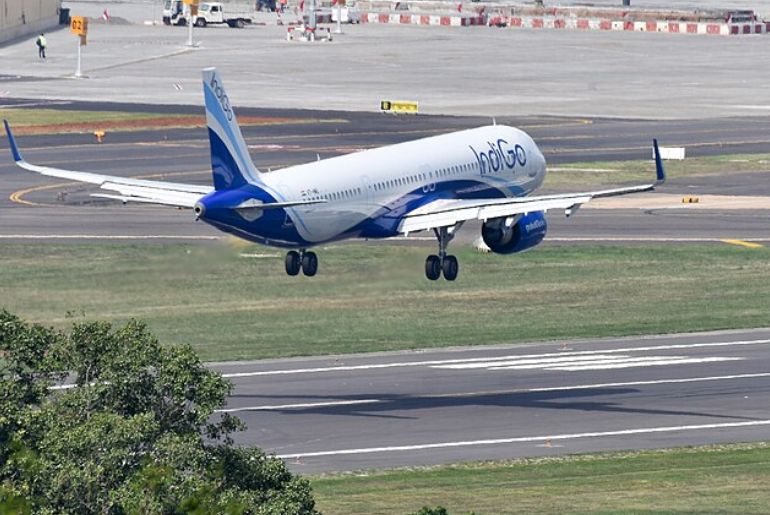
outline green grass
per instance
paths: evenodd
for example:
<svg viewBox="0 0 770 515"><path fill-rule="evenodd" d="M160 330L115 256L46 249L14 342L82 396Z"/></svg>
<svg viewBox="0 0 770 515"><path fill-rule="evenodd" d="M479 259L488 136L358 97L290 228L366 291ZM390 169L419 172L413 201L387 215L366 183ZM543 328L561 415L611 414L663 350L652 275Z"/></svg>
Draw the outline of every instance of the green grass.
<svg viewBox="0 0 770 515"><path fill-rule="evenodd" d="M655 166L652 160L631 161L584 162L550 166L543 187L556 189L567 188L584 188L590 185L602 185L635 182L642 183L649 182L655 177ZM664 165L669 179L684 177L712 175L728 175L734 173L770 171L770 154L738 154L732 155L713 156L698 158L690 158L680 161L665 161Z"/></svg>
<svg viewBox="0 0 770 515"><path fill-rule="evenodd" d="M404 514L416 512L421 506L445 506L451 515L466 514L472 511L477 514L542 513L767 513L770 507L770 445L763 443L696 448L593 455L457 465L415 470L397 470L364 474L311 478L318 508L326 515L343 514Z"/></svg>
<svg viewBox="0 0 770 515"><path fill-rule="evenodd" d="M103 129L112 132L198 127L206 126L205 116L146 112L96 111L85 111L46 109L9 108L0 110L0 119L7 119L18 134L40 134L90 132L96 129ZM288 118L264 116L245 116L240 119L241 125L300 124L344 123L348 120L339 119Z"/></svg>
<svg viewBox="0 0 770 515"><path fill-rule="evenodd" d="M606 246L545 246L524 254L510 256L484 255L456 246L463 269L456 283L426 281L422 272L425 255L434 248L353 244L319 248L320 272L315 278L288 277L283 273L282 254L250 247L244 253L269 252L270 258L239 257L239 251L213 245L127 245L115 244L61 245L30 244L0 246L0 305L32 321L63 327L69 323L66 313L119 322L133 317L145 320L164 343L190 343L208 360L328 354L586 337L596 337L770 326L770 250L720 246Z"/></svg>
<svg viewBox="0 0 770 515"><path fill-rule="evenodd" d="M8 120L12 127L89 123L98 122L157 119L159 118L172 119L183 115L160 115L157 113L139 112L103 111L83 111L48 109L37 109L14 108L10 109L0 109L0 118Z"/></svg>

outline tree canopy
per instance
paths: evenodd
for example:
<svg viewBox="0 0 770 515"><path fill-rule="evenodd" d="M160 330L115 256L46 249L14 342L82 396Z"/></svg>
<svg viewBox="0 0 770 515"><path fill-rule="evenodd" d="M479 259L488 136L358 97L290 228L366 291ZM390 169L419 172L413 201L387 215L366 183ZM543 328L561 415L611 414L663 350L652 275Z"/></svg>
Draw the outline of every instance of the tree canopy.
<svg viewBox="0 0 770 515"><path fill-rule="evenodd" d="M67 333L28 323L3 309L0 313L0 512L75 514L184 514L189 513L316 514L309 482L290 473L281 460L266 455L260 449L234 447L231 435L244 427L241 421L227 413L218 414L233 386L220 375L206 368L189 346L161 346L142 323L134 320L119 328L104 322L77 322Z"/></svg>

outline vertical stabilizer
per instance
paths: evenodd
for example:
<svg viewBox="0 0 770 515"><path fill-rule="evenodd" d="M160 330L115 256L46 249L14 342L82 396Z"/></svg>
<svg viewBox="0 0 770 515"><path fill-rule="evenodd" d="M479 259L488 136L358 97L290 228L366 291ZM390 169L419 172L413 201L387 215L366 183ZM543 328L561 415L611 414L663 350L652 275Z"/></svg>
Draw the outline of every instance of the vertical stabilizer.
<svg viewBox="0 0 770 515"><path fill-rule="evenodd" d="M221 77L215 68L207 68L202 71L204 98L205 102L207 123L209 135L214 186L216 190L223 190L242 186L246 184L260 184L259 172L255 167L250 157L229 98L225 92Z"/></svg>

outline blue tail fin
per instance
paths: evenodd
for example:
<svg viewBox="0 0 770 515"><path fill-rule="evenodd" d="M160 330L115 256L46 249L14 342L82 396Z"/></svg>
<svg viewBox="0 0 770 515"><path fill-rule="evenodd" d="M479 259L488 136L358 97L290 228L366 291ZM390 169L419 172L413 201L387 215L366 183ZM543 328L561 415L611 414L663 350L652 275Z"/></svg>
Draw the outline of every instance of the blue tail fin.
<svg viewBox="0 0 770 515"><path fill-rule="evenodd" d="M224 190L239 187L248 184L260 184L259 172L255 167L251 159L233 110L219 74L215 68L207 68L202 71L204 98L205 102L207 123L209 135L214 186L216 190Z"/></svg>

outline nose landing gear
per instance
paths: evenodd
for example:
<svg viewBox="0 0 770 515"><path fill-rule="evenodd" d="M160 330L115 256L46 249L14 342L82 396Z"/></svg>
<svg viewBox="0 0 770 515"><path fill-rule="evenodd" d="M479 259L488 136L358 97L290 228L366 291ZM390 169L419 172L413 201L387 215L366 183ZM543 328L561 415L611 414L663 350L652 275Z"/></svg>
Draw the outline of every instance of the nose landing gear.
<svg viewBox="0 0 770 515"><path fill-rule="evenodd" d="M426 260L425 267L425 274L428 279L434 281L438 279L443 273L444 277L447 281L453 281L457 278L459 271L459 263L457 259L454 255L447 255L447 249L448 243L453 239L455 231L460 226L447 227L435 228L434 232L438 240L439 246L438 255L429 255Z"/></svg>
<svg viewBox="0 0 770 515"><path fill-rule="evenodd" d="M292 250L287 253L285 259L285 265L286 273L291 276L297 276L301 270L303 274L309 277L316 275L318 268L318 260L317 255L313 252L302 249L298 252Z"/></svg>

